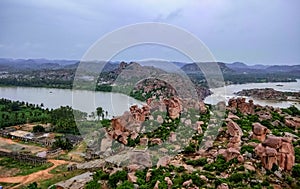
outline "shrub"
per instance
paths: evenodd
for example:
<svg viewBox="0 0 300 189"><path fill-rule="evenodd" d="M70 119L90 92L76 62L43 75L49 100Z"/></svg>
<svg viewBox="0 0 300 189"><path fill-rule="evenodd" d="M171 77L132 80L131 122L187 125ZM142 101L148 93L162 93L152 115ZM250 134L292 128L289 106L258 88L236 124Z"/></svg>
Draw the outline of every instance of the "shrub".
<svg viewBox="0 0 300 189"><path fill-rule="evenodd" d="M233 159L228 162L227 163L225 159L222 155L218 155L215 162L213 163L204 165L203 169L209 171L215 171L222 172L228 169L229 166L237 162L237 160L235 159Z"/></svg>
<svg viewBox="0 0 300 189"><path fill-rule="evenodd" d="M36 182L34 182L30 184L27 186L27 189L41 189L39 188L38 187Z"/></svg>
<svg viewBox="0 0 300 189"><path fill-rule="evenodd" d="M294 151L295 149L295 161L296 163L300 163L300 147L295 147Z"/></svg>
<svg viewBox="0 0 300 189"><path fill-rule="evenodd" d="M247 146L242 146L241 149L241 154L244 154L247 150L247 152L252 153L254 152L254 147L249 145L245 145Z"/></svg>
<svg viewBox="0 0 300 189"><path fill-rule="evenodd" d="M53 143L52 148L60 148L64 150L70 150L74 147L73 146L67 138L64 138L60 137Z"/></svg>
<svg viewBox="0 0 300 189"><path fill-rule="evenodd" d="M117 187L117 189L133 189L134 187L133 183L132 183L128 181L124 181L122 184Z"/></svg>
<svg viewBox="0 0 300 189"><path fill-rule="evenodd" d="M300 177L300 164L297 164L293 166L292 172L292 176L295 177Z"/></svg>
<svg viewBox="0 0 300 189"><path fill-rule="evenodd" d="M205 158L200 158L196 160L188 160L185 162L189 165L198 166L205 166L203 165L207 164L207 159Z"/></svg>
<svg viewBox="0 0 300 189"><path fill-rule="evenodd" d="M35 127L34 125L32 132L37 133L41 132L45 132L45 128L44 127L40 125L36 125Z"/></svg>
<svg viewBox="0 0 300 189"><path fill-rule="evenodd" d="M229 177L229 181L234 182L241 182L245 177L245 175L240 173L234 173Z"/></svg>
<svg viewBox="0 0 300 189"><path fill-rule="evenodd" d="M122 171L118 171L110 176L108 180L108 184L113 188L116 188L117 184L119 181L123 181L127 180L127 172L123 170Z"/></svg>

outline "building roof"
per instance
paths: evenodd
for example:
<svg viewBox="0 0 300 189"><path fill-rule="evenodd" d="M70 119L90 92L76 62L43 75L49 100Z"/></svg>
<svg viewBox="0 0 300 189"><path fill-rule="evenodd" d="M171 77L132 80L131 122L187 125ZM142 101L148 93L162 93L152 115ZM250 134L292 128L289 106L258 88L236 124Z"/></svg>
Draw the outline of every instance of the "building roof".
<svg viewBox="0 0 300 189"><path fill-rule="evenodd" d="M30 132L19 130L11 132L10 131L10 135L23 138L32 139L33 138L33 134Z"/></svg>

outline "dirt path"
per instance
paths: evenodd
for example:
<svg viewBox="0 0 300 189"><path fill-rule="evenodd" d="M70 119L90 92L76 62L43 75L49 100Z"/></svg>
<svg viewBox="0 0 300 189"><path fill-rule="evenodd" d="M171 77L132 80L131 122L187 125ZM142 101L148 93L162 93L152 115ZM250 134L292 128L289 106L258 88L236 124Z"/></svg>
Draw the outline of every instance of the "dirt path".
<svg viewBox="0 0 300 189"><path fill-rule="evenodd" d="M53 166L47 169L36 172L29 175L24 176L20 176L10 177L0 178L0 182L7 183L22 183L18 185L13 187L13 188L17 188L23 185L31 183L42 179L43 180L51 178L53 175L48 172L60 165L70 163L70 162L62 160L49 160L49 162L53 163Z"/></svg>

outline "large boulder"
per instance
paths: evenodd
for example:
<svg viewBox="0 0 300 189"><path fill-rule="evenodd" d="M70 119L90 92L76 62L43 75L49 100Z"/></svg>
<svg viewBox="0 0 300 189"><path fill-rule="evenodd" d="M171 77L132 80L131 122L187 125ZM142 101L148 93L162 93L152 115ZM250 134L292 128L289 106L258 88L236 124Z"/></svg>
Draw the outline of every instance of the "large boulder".
<svg viewBox="0 0 300 189"><path fill-rule="evenodd" d="M268 136L267 138L263 143L264 146L266 146L277 149L281 147L282 145L282 138L280 137L272 136Z"/></svg>
<svg viewBox="0 0 300 189"><path fill-rule="evenodd" d="M290 140L287 138L272 136L268 136L266 140L262 143L258 144L255 149L255 152L261 159L263 167L269 170L272 169L273 165L278 165L281 169L290 171L292 168L294 164L295 160L294 148Z"/></svg>
<svg viewBox="0 0 300 189"><path fill-rule="evenodd" d="M226 160L226 161L230 161L232 159L237 158L240 154L240 153L237 149L233 148L229 148L221 152L221 156L222 154L223 156Z"/></svg>
<svg viewBox="0 0 300 189"><path fill-rule="evenodd" d="M255 139L256 139L262 142L265 140L266 136L266 135L270 133L270 130L266 127L257 122L252 124L253 133L252 138Z"/></svg>
<svg viewBox="0 0 300 189"><path fill-rule="evenodd" d="M248 100L250 101L247 103L245 98L231 98L233 99L229 99L228 104L228 108L234 112L236 112L236 110L239 110L241 113L246 114L253 114L254 112L254 105L252 100Z"/></svg>
<svg viewBox="0 0 300 189"><path fill-rule="evenodd" d="M242 136L243 134L242 130L241 129L237 123L231 120L229 120L227 124L227 128L229 135L233 137L236 136Z"/></svg>
<svg viewBox="0 0 300 189"><path fill-rule="evenodd" d="M171 119L174 119L179 118L180 114L182 111L182 104L181 100L177 97L172 97L168 99L164 99L164 102L167 108L168 114Z"/></svg>
<svg viewBox="0 0 300 189"><path fill-rule="evenodd" d="M167 167L169 165L171 158L168 156L163 156L165 157L161 157L158 161L157 164L157 168L162 167Z"/></svg>

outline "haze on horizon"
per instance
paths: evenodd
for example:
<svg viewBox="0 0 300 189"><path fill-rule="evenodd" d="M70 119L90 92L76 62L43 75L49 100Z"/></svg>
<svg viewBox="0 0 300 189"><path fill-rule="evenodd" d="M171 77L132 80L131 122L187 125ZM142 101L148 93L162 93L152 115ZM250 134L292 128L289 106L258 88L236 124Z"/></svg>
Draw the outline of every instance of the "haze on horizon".
<svg viewBox="0 0 300 189"><path fill-rule="evenodd" d="M192 33L205 43L215 57L217 61L230 62L243 62L250 65L257 64L300 64L300 26L299 13L300 1L296 0L245 0L241 1L229 0L220 1L216 0L194 0L188 1L180 0L176 1L168 0L146 0L142 1L134 0L123 1L119 0L106 1L102 0L77 1L65 0L54 0L50 1L44 0L1 0L0 5L0 20L1 24L0 37L0 57L17 58L77 59L81 58L87 50L94 42L107 33L127 25L144 22L160 22L174 25L182 28ZM114 59L127 61L154 58L159 59L190 62L185 56L169 48L153 46L140 46L135 48L131 48L117 55Z"/></svg>

